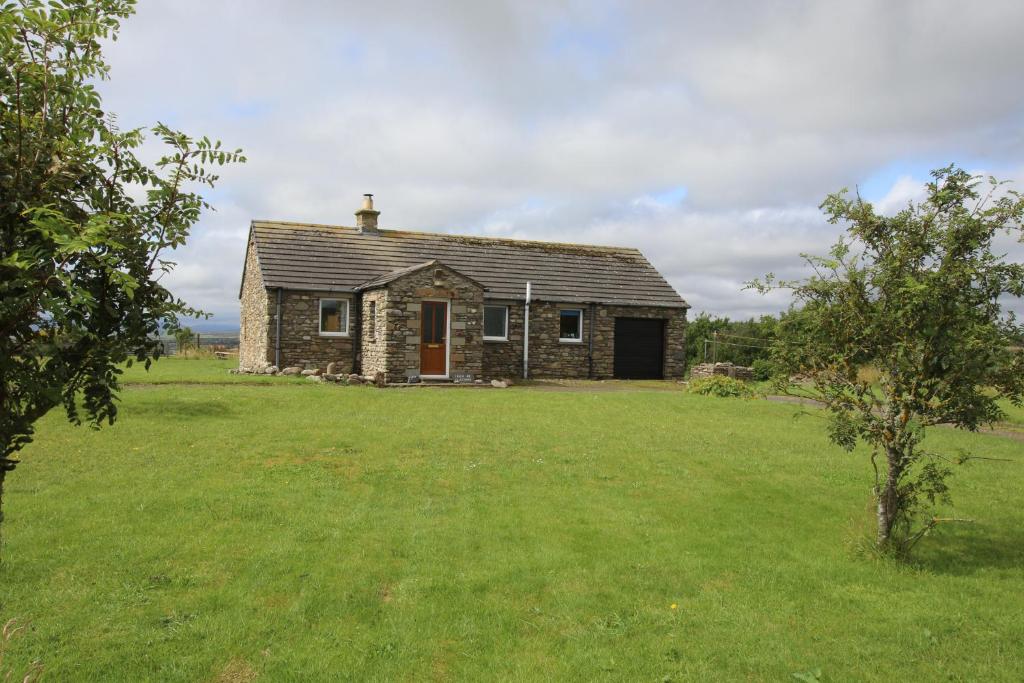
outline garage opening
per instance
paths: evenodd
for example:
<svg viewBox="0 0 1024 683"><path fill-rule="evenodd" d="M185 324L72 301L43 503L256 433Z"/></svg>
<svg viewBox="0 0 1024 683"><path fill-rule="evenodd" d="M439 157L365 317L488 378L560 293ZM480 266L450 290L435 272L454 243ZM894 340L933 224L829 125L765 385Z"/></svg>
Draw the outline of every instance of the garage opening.
<svg viewBox="0 0 1024 683"><path fill-rule="evenodd" d="M616 317L615 323L613 375L618 379L663 379L664 357L664 339L665 321L661 319L623 318Z"/></svg>

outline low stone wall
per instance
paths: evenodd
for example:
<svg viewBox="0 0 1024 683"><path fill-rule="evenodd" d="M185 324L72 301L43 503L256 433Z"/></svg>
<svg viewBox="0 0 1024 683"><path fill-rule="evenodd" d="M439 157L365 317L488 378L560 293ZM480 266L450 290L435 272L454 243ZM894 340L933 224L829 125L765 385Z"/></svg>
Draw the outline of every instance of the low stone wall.
<svg viewBox="0 0 1024 683"><path fill-rule="evenodd" d="M694 379L704 378L716 375L722 376L726 376L741 380L748 381L753 380L753 369L749 367L734 365L731 363L726 362L724 363L705 363L694 366L691 372L691 378Z"/></svg>

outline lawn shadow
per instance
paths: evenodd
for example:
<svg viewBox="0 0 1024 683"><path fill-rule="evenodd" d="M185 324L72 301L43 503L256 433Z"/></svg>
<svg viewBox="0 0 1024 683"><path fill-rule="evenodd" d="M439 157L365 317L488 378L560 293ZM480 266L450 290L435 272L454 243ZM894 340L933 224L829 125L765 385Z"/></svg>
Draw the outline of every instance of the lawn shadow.
<svg viewBox="0 0 1024 683"><path fill-rule="evenodd" d="M134 403L122 409L123 415L130 418L157 416L164 419L175 419L190 420L200 418L214 418L221 419L234 417L237 413L233 406L226 401L213 399L209 400L186 400L175 398L162 398L157 402Z"/></svg>
<svg viewBox="0 0 1024 683"><path fill-rule="evenodd" d="M1024 564L1024 529L1014 528L1000 530L993 526L978 525L968 529L960 529L934 533L920 543L913 553L911 560L914 565L935 573L959 576L969 576L986 569L1020 569Z"/></svg>

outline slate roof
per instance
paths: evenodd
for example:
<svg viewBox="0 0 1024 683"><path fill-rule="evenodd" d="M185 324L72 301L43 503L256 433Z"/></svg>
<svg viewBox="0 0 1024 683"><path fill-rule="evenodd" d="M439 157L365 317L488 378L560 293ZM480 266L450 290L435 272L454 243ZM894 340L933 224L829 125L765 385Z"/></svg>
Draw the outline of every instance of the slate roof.
<svg viewBox="0 0 1024 683"><path fill-rule="evenodd" d="M363 233L348 227L266 221L251 222L251 243L255 245L264 285L271 288L300 289L345 293L357 291L397 275L398 271L413 271L434 259L485 286L485 300L524 300L526 282L530 280L533 300L572 303L598 303L614 305L645 305L684 308L690 307L637 249L392 230Z"/></svg>

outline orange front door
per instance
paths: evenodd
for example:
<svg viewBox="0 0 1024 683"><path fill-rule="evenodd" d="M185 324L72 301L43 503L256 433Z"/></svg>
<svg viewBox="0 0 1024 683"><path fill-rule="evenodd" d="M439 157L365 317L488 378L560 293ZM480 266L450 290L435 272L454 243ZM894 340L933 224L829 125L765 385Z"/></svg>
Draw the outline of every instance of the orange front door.
<svg viewBox="0 0 1024 683"><path fill-rule="evenodd" d="M447 374L447 302L423 301L422 305L421 344L420 374L426 376L443 376Z"/></svg>

